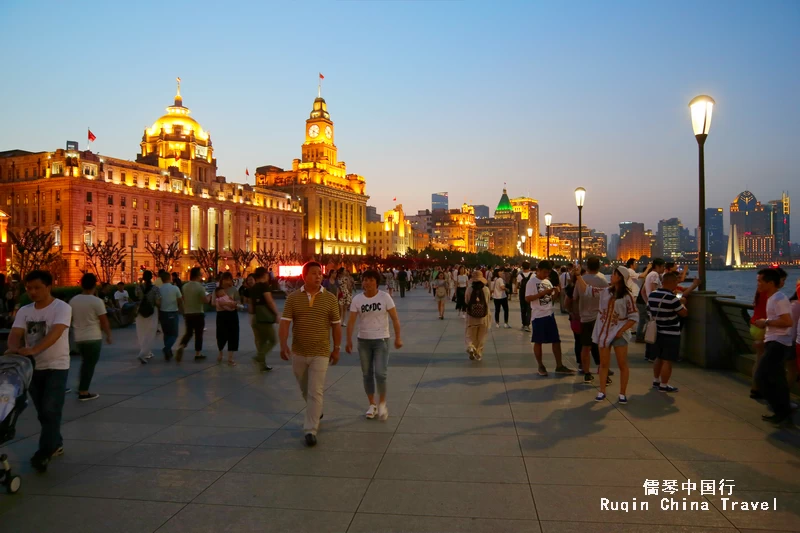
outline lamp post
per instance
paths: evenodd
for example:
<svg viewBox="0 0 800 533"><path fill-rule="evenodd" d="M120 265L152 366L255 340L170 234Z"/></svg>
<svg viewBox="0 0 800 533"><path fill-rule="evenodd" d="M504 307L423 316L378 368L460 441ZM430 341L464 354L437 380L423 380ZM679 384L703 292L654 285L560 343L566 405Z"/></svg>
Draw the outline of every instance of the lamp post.
<svg viewBox="0 0 800 533"><path fill-rule="evenodd" d="M532 257L532 240L533 228L529 226L527 229L528 241L528 255Z"/></svg>
<svg viewBox="0 0 800 533"><path fill-rule="evenodd" d="M523 234L521 237L521 238L522 247L521 252L523 256L525 254L524 247L526 240L526 235Z"/></svg>
<svg viewBox="0 0 800 533"><path fill-rule="evenodd" d="M579 187L575 189L575 196L576 204L578 208L579 217L578 246L578 265L580 266L582 262L582 209L584 205L586 191L583 187Z"/></svg>
<svg viewBox="0 0 800 533"><path fill-rule="evenodd" d="M698 264L698 275L700 279L700 291L706 291L706 259L707 237L705 225L705 186L704 163L704 144L710 129L713 109L715 102L710 96L700 95L691 100L689 104L693 130L698 144L699 154L699 219L700 241Z"/></svg>
<svg viewBox="0 0 800 533"><path fill-rule="evenodd" d="M546 256L549 261L550 257L550 227L552 219L552 215L549 212L545 214L546 233L547 239L547 245Z"/></svg>

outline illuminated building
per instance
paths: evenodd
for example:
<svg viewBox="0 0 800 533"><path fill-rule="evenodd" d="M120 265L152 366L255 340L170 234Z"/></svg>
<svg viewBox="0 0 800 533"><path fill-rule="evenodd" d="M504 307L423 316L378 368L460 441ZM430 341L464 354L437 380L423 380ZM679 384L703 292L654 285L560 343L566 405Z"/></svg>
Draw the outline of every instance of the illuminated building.
<svg viewBox="0 0 800 533"><path fill-rule="evenodd" d="M651 257L651 243L652 233L644 230L644 224L636 222L620 222L620 238L617 253L617 259L625 261L631 258L638 260L643 256Z"/></svg>
<svg viewBox="0 0 800 533"><path fill-rule="evenodd" d="M476 251L476 223L473 209L465 204L461 209L453 209L446 211L438 210L432 214L432 231L431 246L436 249L451 250L472 253Z"/></svg>
<svg viewBox="0 0 800 533"><path fill-rule="evenodd" d="M410 249L415 249L413 228L404 215L402 204L398 204L393 210L386 211L383 216L384 220L375 222L367 222L367 250L369 255L375 255L383 258L395 254L403 255Z"/></svg>
<svg viewBox="0 0 800 533"><path fill-rule="evenodd" d="M787 192L783 192L780 200L775 200L768 202L772 207L771 218L771 232L775 237L775 259L787 259L791 258L790 219L790 199Z"/></svg>
<svg viewBox="0 0 800 533"><path fill-rule="evenodd" d="M740 241L737 232L736 226L732 225L731 224L726 256L726 266L738 266L742 265L741 252L739 246Z"/></svg>
<svg viewBox="0 0 800 533"><path fill-rule="evenodd" d="M578 256L578 246L579 228L577 224L556 222L551 224L550 229L551 241L553 237L559 238L559 249L561 254L569 245L569 250L564 256L573 260L577 260ZM604 256L606 244L604 234L602 239L594 237L594 231L583 225L580 231L583 252L584 258L593 255Z"/></svg>
<svg viewBox="0 0 800 533"><path fill-rule="evenodd" d="M741 240L743 244L742 252L748 262L765 264L769 263L773 260L775 252L775 235L761 235L745 234Z"/></svg>
<svg viewBox="0 0 800 533"><path fill-rule="evenodd" d="M742 245L744 235L748 234L759 235L769 235L771 226L770 216L767 210L755 197L750 191L742 191L730 205L730 221L731 225L736 227L740 242L740 248L744 248Z"/></svg>
<svg viewBox="0 0 800 533"><path fill-rule="evenodd" d="M430 243L433 233L433 217L431 211L426 209L427 210L418 210L417 215L407 216L406 218L410 223L416 235L424 234L427 238L423 239L415 238L415 245L420 249L427 247L428 243Z"/></svg>
<svg viewBox="0 0 800 533"><path fill-rule="evenodd" d="M369 222L381 222L381 217L377 212L377 208L373 206L366 206L366 220L369 224Z"/></svg>
<svg viewBox="0 0 800 533"><path fill-rule="evenodd" d="M52 232L66 262L59 278L60 284L75 284L87 268L83 243L115 242L132 251L119 278L131 281L131 270L137 272L140 266L151 268L154 260L144 247L147 242L166 244L179 241L183 255L176 268L182 272L197 264L191 252L199 248L218 249L223 257L219 268L235 268L229 256L232 249L272 249L281 252L299 252L301 245L302 214L300 205L284 193L237 183L227 183L223 176L217 176L210 135L192 118L178 93L173 106L144 133L137 162L79 150L75 147L34 153L17 150L0 152L0 207L8 217L8 227L16 231L36 227L43 231Z"/></svg>
<svg viewBox="0 0 800 533"><path fill-rule="evenodd" d="M514 212L520 214L520 234L527 236L527 228L533 228L532 236L531 250L538 250L539 228L539 208L537 200L526 197L519 197L510 200ZM524 248L527 254L528 244L526 241Z"/></svg>
<svg viewBox="0 0 800 533"><path fill-rule="evenodd" d="M726 247L725 235L723 230L724 226L723 221L723 208L706 208L706 221L707 249L709 254L714 258L722 257L725 253ZM684 251L687 249L684 246Z"/></svg>
<svg viewBox="0 0 800 533"><path fill-rule="evenodd" d="M490 208L485 205L472 205L475 211L475 215L476 219L486 218L490 218Z"/></svg>
<svg viewBox="0 0 800 533"><path fill-rule="evenodd" d="M658 224L658 243L660 252L658 255L665 258L675 258L680 257L682 249L681 243L683 227L679 218L672 218L667 220L660 220Z"/></svg>
<svg viewBox="0 0 800 533"><path fill-rule="evenodd" d="M550 258L557 256L570 259L573 252L573 245L571 241L562 239L551 235L550 240ZM547 258L547 238L540 238L538 242L538 254L533 254L542 259Z"/></svg>
<svg viewBox="0 0 800 533"><path fill-rule="evenodd" d="M449 201L447 192L440 192L438 193L433 193L431 196L432 201L431 204L431 211L441 210L448 211L449 209Z"/></svg>
<svg viewBox="0 0 800 533"><path fill-rule="evenodd" d="M522 229L521 219L522 214L515 211L513 206L507 194L507 190L504 188L493 218L479 220L479 226L485 230L489 230L488 239L488 248L490 252L503 256L515 256L519 253L517 249L517 241L521 241Z"/></svg>
<svg viewBox="0 0 800 533"><path fill-rule="evenodd" d="M276 190L301 200L305 216L302 229L303 251L305 255L330 254L363 255L367 254L366 186L364 176L347 173L345 162L338 160L337 148L334 142L334 124L330 118L325 100L321 96L314 100L313 107L305 127L305 140L301 149L302 158L293 160L291 169L287 170L274 166L263 166L256 169L256 185L267 189Z"/></svg>

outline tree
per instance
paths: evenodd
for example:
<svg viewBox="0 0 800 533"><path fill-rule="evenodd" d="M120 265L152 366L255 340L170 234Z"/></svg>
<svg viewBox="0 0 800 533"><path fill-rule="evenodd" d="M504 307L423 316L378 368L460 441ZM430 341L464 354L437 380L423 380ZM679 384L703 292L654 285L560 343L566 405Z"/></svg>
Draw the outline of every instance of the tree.
<svg viewBox="0 0 800 533"><path fill-rule="evenodd" d="M194 257L196 262L197 262L208 278L214 278L221 254L216 250L210 250L203 248L199 248L194 251Z"/></svg>
<svg viewBox="0 0 800 533"><path fill-rule="evenodd" d="M256 257L256 252L248 251L238 248L231 250L232 258L236 266L238 272L241 276L245 277L248 268Z"/></svg>
<svg viewBox="0 0 800 533"><path fill-rule="evenodd" d="M39 269L49 269L51 265L61 261L61 247L56 248L54 234L50 232L43 232L37 228L21 230L18 234L9 230L8 234L13 246L13 260L11 266L12 272L19 275L22 280L29 272Z"/></svg>
<svg viewBox="0 0 800 533"><path fill-rule="evenodd" d="M280 259L280 253L272 248L266 249L262 248L255 253L255 255L260 267L261 266L268 269L274 264L278 263Z"/></svg>
<svg viewBox="0 0 800 533"><path fill-rule="evenodd" d="M126 249L121 246L117 243L99 241L90 245L84 244L84 251L87 262L94 272L100 282L104 283L111 283L119 270L126 257Z"/></svg>
<svg viewBox="0 0 800 533"><path fill-rule="evenodd" d="M180 246L178 242L171 242L165 247L161 243L145 242L145 250L153 257L155 270L164 270L168 272L172 269L181 256Z"/></svg>

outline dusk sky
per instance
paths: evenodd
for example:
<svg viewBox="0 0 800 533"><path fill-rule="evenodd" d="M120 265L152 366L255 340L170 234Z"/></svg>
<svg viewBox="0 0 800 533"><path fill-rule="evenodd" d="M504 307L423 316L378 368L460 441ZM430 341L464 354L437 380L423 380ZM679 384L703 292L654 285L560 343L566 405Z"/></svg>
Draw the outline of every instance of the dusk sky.
<svg viewBox="0 0 800 533"><path fill-rule="evenodd" d="M788 190L794 201L792 240L800 238L800 30L800 3L796 1L644 2L279 2L52 2L4 0L0 3L0 48L3 58L1 149L54 150L75 139L85 148L87 126L98 137L91 150L116 157L135 159L143 133L173 101L176 75L181 77L184 103L212 138L220 173L232 181L244 181L244 171L267 163L286 168L300 155L305 123L317 92L318 72L325 74L323 89L335 127L340 160L366 179L370 202L380 213L390 208L395 195L408 214L430 207L431 192L449 191L451 208L466 202L496 207L505 181L511 196L530 195L558 221L578 221L572 190L579 185L587 189L584 223L599 230L617 234L619 220L641 221L655 230L659 219L677 216L689 227L697 225L697 146L691 130L688 103L696 94L710 94L717 102L706 150L707 207L727 207L747 187L763 203Z"/></svg>

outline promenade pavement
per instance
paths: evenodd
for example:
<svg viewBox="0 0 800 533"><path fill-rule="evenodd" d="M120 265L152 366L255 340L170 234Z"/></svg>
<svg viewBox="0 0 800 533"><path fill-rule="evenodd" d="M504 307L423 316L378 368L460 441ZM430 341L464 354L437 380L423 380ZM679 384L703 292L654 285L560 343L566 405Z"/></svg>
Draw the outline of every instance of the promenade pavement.
<svg viewBox="0 0 800 533"><path fill-rule="evenodd" d="M366 403L357 355L342 354L341 363L329 369L319 444L309 450L302 442L303 403L289 364L279 360L276 349L268 358L275 371L261 375L248 363L253 353L252 334L244 322L238 367L216 366L214 314L207 315L206 362L165 363L159 354L145 367L136 361L135 329L114 330L114 345L104 347L92 389L102 395L97 401L79 403L74 392L67 397L64 424L65 454L53 460L46 474L33 474L27 461L36 449L38 426L32 405L20 421L18 440L0 447L24 479L19 495L0 494L0 530L4 533L352 532L440 532L523 533L800 531L800 438L795 430L777 430L759 420L767 407L748 398L748 383L743 377L679 364L672 381L681 391L670 395L651 390L651 365L643 360L643 345L631 345L632 369L628 405L618 405L616 377L605 402L595 402L596 387L583 385L581 377L557 375L538 377L528 334L521 331L517 302L511 301L511 329L491 329L482 363L469 361L463 347L464 323L449 306L445 321L437 320L434 298L418 288L402 300L395 294L406 346L390 355L388 421L365 420ZM662 494L645 496L644 480L677 480L679 489L689 479L700 487L702 480L733 480L732 500L777 502L777 511L724 510L722 496L680 492L670 496L678 502L706 502L708 511L660 511ZM601 500L650 503L648 511L601 511ZM557 313L566 359L573 368L572 337L566 317ZM73 358L70 385L75 389L79 359ZM544 350L548 369L555 368L551 350Z"/></svg>

